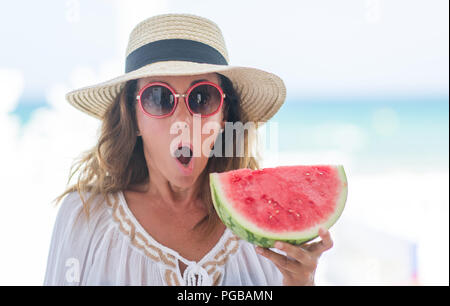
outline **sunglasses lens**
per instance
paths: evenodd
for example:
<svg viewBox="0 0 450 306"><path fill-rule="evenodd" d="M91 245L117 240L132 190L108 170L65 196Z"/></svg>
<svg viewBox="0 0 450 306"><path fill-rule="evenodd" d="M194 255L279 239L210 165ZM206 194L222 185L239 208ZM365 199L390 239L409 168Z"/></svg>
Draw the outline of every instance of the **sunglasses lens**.
<svg viewBox="0 0 450 306"><path fill-rule="evenodd" d="M188 100L190 109L191 108L192 112L197 114L204 115L209 115L217 111L220 106L221 100L221 94L219 90L215 87L207 84L202 84L204 85L199 85L190 92Z"/></svg>
<svg viewBox="0 0 450 306"><path fill-rule="evenodd" d="M141 100L142 106L146 112L152 115L159 116L166 115L170 113L173 109L175 102L175 98L171 91L167 88L163 86L158 85L154 85L147 88L142 92L141 96Z"/></svg>

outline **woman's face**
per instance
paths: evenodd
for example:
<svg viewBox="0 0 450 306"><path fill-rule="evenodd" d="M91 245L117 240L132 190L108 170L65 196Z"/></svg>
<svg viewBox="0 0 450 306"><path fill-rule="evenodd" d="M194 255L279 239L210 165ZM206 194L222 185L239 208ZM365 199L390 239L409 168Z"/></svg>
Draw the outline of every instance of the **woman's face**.
<svg viewBox="0 0 450 306"><path fill-rule="evenodd" d="M140 107L136 104L136 115L138 128L143 141L144 151L150 175L157 176L168 181L173 185L182 188L191 187L202 172L207 164L213 141L224 126L222 109L212 116L199 119L194 117L189 111L183 97L179 97L178 105L172 115L164 118L153 118L146 115ZM148 83L156 81L166 83L178 94L183 94L187 92L193 82L200 80L210 81L220 86L219 76L215 73L201 75L185 76L156 76L139 79L137 85L138 91ZM190 151L178 150L181 141L184 145L191 146L194 153L187 167L181 163L187 161L177 157L181 153ZM207 130L203 129L206 125Z"/></svg>

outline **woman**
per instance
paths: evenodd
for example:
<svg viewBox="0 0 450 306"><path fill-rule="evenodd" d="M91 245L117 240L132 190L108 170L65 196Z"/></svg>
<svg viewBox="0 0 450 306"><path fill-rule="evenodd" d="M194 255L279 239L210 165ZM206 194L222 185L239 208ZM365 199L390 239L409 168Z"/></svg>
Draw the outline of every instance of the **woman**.
<svg viewBox="0 0 450 306"><path fill-rule="evenodd" d="M279 249L261 249L241 240L221 223L213 207L209 187L208 174L241 168L255 169L259 167L252 148L256 135L255 129L249 129L227 141L224 129L226 123L254 123L256 127L271 118L283 104L286 93L283 81L275 75L258 69L228 65L228 56L220 28L208 19L188 14L165 14L152 17L138 24L131 33L127 50L125 74L110 81L70 92L67 96L68 101L79 110L102 120L100 137L96 146L84 154L71 170L71 177L78 173L78 181L55 200L58 202L64 198L55 223L44 284L49 285L260 285L313 285L317 260L321 254L333 245L328 231L319 232L323 240L301 247L282 243ZM237 154L239 137L243 137L243 154ZM224 153L227 146L232 148L232 157Z"/></svg>

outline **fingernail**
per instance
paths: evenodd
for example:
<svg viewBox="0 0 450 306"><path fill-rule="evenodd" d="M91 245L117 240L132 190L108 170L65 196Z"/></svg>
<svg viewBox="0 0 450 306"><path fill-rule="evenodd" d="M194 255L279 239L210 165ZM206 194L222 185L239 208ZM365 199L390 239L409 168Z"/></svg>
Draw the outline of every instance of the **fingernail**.
<svg viewBox="0 0 450 306"><path fill-rule="evenodd" d="M282 249L283 248L283 244L279 242L276 242L274 246L279 249Z"/></svg>

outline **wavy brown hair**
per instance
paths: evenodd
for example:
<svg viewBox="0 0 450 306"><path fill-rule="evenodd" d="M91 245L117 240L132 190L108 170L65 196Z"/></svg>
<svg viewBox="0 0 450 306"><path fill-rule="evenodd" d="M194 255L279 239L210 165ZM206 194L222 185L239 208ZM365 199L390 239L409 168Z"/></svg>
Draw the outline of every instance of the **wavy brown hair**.
<svg viewBox="0 0 450 306"><path fill-rule="evenodd" d="M137 136L136 105L135 100L137 89L137 79L126 82L124 88L107 110L103 118L98 142L94 147L82 153L71 166L67 186L74 177L78 180L53 200L56 206L67 194L77 191L83 204L83 210L87 218L89 218L91 208L99 207L101 201L107 201L108 205L112 206L109 195L113 195L114 199L118 201L117 192L125 190L132 186L144 184L149 182L149 173L143 151L142 137ZM259 154L254 150L257 139L255 129L246 129L243 136L244 154L235 154L231 157L225 157L225 146L222 146L222 157L211 155L203 172L199 177L201 187L197 191L197 195L205 206L207 214L195 227L201 227L206 234L212 233L219 221L212 202L209 184L209 173L221 172L243 168L259 169ZM221 86L226 96L222 109L225 122L242 122L242 115L239 96L235 90L231 81L223 75L218 74ZM237 145L238 139L242 141L233 131L233 152L237 152ZM225 134L223 130L218 136L222 138L222 144L225 144ZM98 195L100 200L97 204L91 205ZM258 127L256 122L254 127Z"/></svg>

